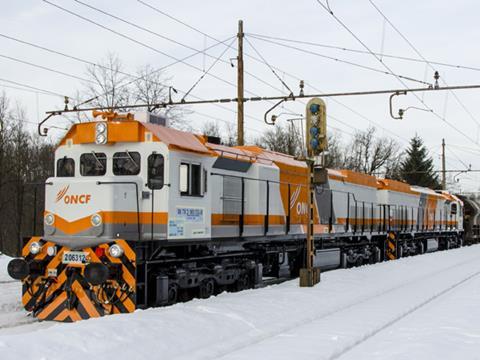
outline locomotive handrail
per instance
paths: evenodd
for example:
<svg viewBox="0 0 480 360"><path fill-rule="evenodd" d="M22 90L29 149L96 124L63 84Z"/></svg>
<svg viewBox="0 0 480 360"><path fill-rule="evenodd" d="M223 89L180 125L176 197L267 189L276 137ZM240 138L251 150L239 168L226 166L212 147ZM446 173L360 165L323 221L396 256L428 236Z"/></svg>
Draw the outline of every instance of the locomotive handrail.
<svg viewBox="0 0 480 360"><path fill-rule="evenodd" d="M136 190L135 192L136 194L136 205L137 219L137 223L138 239L140 242L142 237L141 234L140 213L139 196L138 192L139 187L137 182L133 181L97 181L96 184L99 185L118 185L116 184L134 185Z"/></svg>

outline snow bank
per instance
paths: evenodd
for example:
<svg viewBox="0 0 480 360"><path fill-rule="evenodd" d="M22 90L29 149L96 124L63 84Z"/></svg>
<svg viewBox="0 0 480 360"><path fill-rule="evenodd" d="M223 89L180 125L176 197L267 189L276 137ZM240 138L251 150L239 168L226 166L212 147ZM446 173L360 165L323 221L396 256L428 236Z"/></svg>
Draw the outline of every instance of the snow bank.
<svg viewBox="0 0 480 360"><path fill-rule="evenodd" d="M70 324L41 323L42 327L28 328L22 333L0 333L0 353L2 359L83 359L92 357L104 359L212 359L221 357L236 359L274 358L278 359L343 358L429 358L428 351L443 359L451 358L452 349L462 347L462 358L469 359L478 355L470 349L480 348L480 333L473 326L463 327L469 320L474 324L480 323L479 290L473 291L468 284L480 284L475 272L480 271L480 245L346 270L339 270L322 274L322 282L313 288L299 288L296 280L262 289L220 295L206 300L198 300L165 308L150 309L129 314L117 315ZM459 321L452 323L449 316L450 304ZM429 298L431 303L409 313ZM452 290L435 300L439 293L453 286ZM459 299L464 299L460 302L469 313L455 306ZM431 309L431 316L426 313L424 309ZM432 331L422 333L426 327ZM440 299L446 302L439 306ZM461 280L465 282L455 286Z"/></svg>

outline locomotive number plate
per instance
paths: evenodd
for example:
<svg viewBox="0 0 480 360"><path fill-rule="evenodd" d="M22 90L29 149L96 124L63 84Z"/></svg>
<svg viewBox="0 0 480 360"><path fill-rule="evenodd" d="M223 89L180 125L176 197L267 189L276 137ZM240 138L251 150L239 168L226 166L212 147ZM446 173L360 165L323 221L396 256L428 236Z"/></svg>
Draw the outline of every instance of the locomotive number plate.
<svg viewBox="0 0 480 360"><path fill-rule="evenodd" d="M68 251L63 254L62 259L62 263L65 264L87 264L88 262L87 256L88 254L87 252L75 251Z"/></svg>

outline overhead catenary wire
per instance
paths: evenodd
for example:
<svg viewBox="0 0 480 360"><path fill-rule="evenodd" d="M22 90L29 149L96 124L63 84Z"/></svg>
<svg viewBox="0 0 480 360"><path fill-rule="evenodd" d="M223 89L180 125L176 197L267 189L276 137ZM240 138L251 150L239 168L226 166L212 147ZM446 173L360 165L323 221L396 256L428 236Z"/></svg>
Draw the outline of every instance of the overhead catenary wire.
<svg viewBox="0 0 480 360"><path fill-rule="evenodd" d="M383 18L402 38L415 52L433 71L436 71L431 62L426 59L422 54L413 44L390 20L381 10L374 2L373 0L368 0L371 4ZM454 97L455 99L471 119L478 126L480 126L480 122L476 119L470 111L452 90L450 92ZM448 85L444 79L441 76L440 79L447 87Z"/></svg>
<svg viewBox="0 0 480 360"><path fill-rule="evenodd" d="M203 50L200 50L164 35L140 25L139 25L121 17L113 14L107 11L103 10L79 0L73 0L76 2L93 10L101 13L135 28L143 31L160 38L191 50L194 50L196 55L197 54L201 53L205 56L215 59L216 57L208 53L207 49ZM245 73L260 82L275 89L273 86L259 77L249 71L245 71ZM220 61L230 66L232 64L230 62L222 59ZM200 67L195 69L199 71L204 71ZM253 94L252 92L247 91L245 92ZM228 48L232 48L231 44Z"/></svg>
<svg viewBox="0 0 480 360"><path fill-rule="evenodd" d="M218 41L218 38L214 37L198 28L193 26L182 20L162 10L143 0L137 0L137 2L143 5L157 13L170 19L186 27L193 31L198 33L209 39L214 41ZM385 127L371 119L366 116L350 106L349 106L335 98L330 99L336 103L343 107L357 116L366 121L370 124L374 124L384 131L401 140L408 144L409 140L401 136L395 132ZM289 77L298 81L304 80L284 70L274 66L271 66L276 70L281 72ZM245 52L244 51L244 56L249 58L257 62L262 63L262 60ZM321 93L322 91L307 81L303 82L312 88L312 89ZM357 128L350 124L349 127Z"/></svg>
<svg viewBox="0 0 480 360"><path fill-rule="evenodd" d="M83 20L99 27L116 35L126 39L136 44L151 50L166 57L173 59L177 62L185 65L189 67L198 71L202 72L202 69L185 61L156 48L132 37L97 22L79 14L47 0L42 0L42 1L59 9ZM209 76L219 81L234 87L236 87L235 84L219 76L210 73ZM246 90L246 92L257 97L258 95L250 91ZM204 51L199 49L198 53L202 53Z"/></svg>
<svg viewBox="0 0 480 360"><path fill-rule="evenodd" d="M408 76L395 74L391 71L386 71L369 66L361 64L331 56L323 54L310 50L304 49L294 46L285 44L275 41L259 37L255 37L254 35L249 35L258 40L270 43L287 48L295 50L301 52L327 59L337 62L360 68L366 70L379 73L390 76L398 77L402 79L423 84L427 85L431 85L430 83L417 79Z"/></svg>
<svg viewBox="0 0 480 360"><path fill-rule="evenodd" d="M127 35L125 35L117 31L107 27L72 11L46 0L43 1L64 11L82 19L89 22L99 26L104 29L126 38L137 43L147 47L155 51L155 48L143 43L136 40ZM138 28L135 24L126 21L113 15L111 16L117 19L126 22ZM190 64L186 63L186 64L200 71L202 70ZM101 12L107 15L112 15L96 8L96 10ZM176 58L168 54L161 52L163 55L171 57L175 59ZM214 75L214 78L222 80L224 82L226 82L225 80L218 77ZM249 91L245 91L252 95L257 95ZM76 0L76 2L84 4L83 2ZM235 86L235 85L227 81L228 84ZM93 8L93 7L87 4L88 7ZM150 32L152 31L146 30ZM200 52L202 51L197 51Z"/></svg>
<svg viewBox="0 0 480 360"><path fill-rule="evenodd" d="M0 37L2 37L19 43L25 45L29 46L54 54L91 66L102 68L109 71L113 71L110 67L69 54L30 42L17 38L0 33ZM122 84L119 88L129 85L143 78L143 76L139 76L120 70L119 69L118 73L133 79L132 81ZM225 106L218 104L213 105L224 110L235 113L237 112ZM170 66L174 65L176 63L172 63L156 69L152 74L159 71L163 70ZM207 48L209 49L221 44L234 37L230 37L229 39L219 42ZM263 121L250 115L245 114L246 117L256 121L263 122ZM31 63L31 61L29 65L37 67L37 64ZM192 95L191 96L195 98L200 99L202 98ZM52 70L50 67L48 71ZM179 90L181 93L181 89L176 89ZM60 96L65 96L63 95L57 95ZM103 94L106 95L107 93Z"/></svg>
<svg viewBox="0 0 480 360"><path fill-rule="evenodd" d="M389 66L376 55L372 51L347 25L342 21L329 9L319 0L315 1L336 20L344 29L348 32L368 51L386 68L389 72L394 73ZM437 113L432 109L415 93L413 94L417 99L426 109L431 111L435 116L441 120L451 128L474 144L478 146L478 143L464 132L459 129ZM402 79L396 76L397 80L407 89L409 88Z"/></svg>
<svg viewBox="0 0 480 360"><path fill-rule="evenodd" d="M293 91L290 88L285 82L276 72L274 69L267 61L263 56L253 45L249 40L248 37L244 37L246 41L259 57L261 58L264 63L271 71L284 87L289 91L291 95L293 95Z"/></svg>
<svg viewBox="0 0 480 360"><path fill-rule="evenodd" d="M173 16L143 0L137 0L137 2L145 6L151 10L168 18L200 34L209 39L214 41L218 41L218 39L203 31L191 25L186 22L181 20L174 16ZM394 132L382 126L376 122L370 119L356 110L340 101L338 99L332 98L332 102L333 101L371 124L375 124L380 128L394 136L408 143L409 140L401 137ZM284 70L274 66L271 67L276 70L281 72L293 79L298 81L303 80L296 76ZM249 58L261 64L262 60L245 52L244 51L244 56ZM316 87L307 81L305 81L305 85L309 86L316 91L323 92ZM353 125L348 125L351 127Z"/></svg>
<svg viewBox="0 0 480 360"><path fill-rule="evenodd" d="M65 98L66 95L54 92L49 90L43 89L26 84L20 82L7 79L3 78L0 78L0 81L23 87L37 91L54 96L62 98ZM72 99L76 99L74 98L72 97Z"/></svg>
<svg viewBox="0 0 480 360"><path fill-rule="evenodd" d="M286 42L318 47L337 50L348 52L356 53L360 54L371 55L371 53L367 51L359 49L354 49L346 47L320 43L316 42L301 40L269 35L264 34L252 33L249 32L245 34L253 37L262 38ZM382 52L372 52L381 58L389 58L406 61L421 63L426 63L423 59L414 58L405 56L390 54ZM476 71L480 71L480 67L469 66L429 60L429 63L440 66L453 68L460 69Z"/></svg>
<svg viewBox="0 0 480 360"><path fill-rule="evenodd" d="M218 62L225 54L229 49L229 47L226 47L222 53L216 58L208 68L192 86L184 95L182 98L182 101L185 100L185 99L190 93L199 83L210 71ZM236 40L234 39L233 39L231 45Z"/></svg>

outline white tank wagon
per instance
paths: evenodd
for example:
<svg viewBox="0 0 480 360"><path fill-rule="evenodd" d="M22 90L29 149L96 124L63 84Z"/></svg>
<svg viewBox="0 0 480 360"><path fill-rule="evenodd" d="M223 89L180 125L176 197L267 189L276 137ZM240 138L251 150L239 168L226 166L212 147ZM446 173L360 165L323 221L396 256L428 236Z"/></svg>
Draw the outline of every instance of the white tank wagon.
<svg viewBox="0 0 480 360"><path fill-rule="evenodd" d="M23 304L41 320L71 321L183 301L194 296L207 297L224 290L236 291L255 286L266 276L296 276L303 264L308 210L306 165L290 156L266 150L256 146L229 147L220 145L218 139L180 131L149 121L140 121L130 114L101 113L102 120L73 125L55 151L56 175L46 181L44 232L26 239L21 258L13 260L9 267L12 277L23 280ZM463 236L463 204L456 196L345 170L328 170L321 185L316 186L315 232L316 264L326 269L371 263L461 245Z"/></svg>

